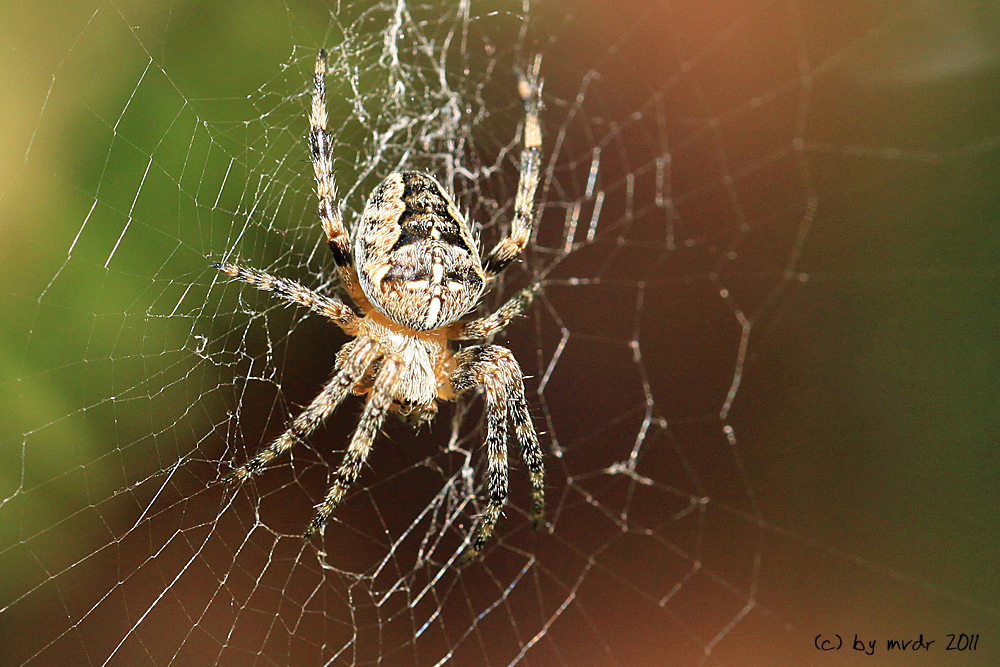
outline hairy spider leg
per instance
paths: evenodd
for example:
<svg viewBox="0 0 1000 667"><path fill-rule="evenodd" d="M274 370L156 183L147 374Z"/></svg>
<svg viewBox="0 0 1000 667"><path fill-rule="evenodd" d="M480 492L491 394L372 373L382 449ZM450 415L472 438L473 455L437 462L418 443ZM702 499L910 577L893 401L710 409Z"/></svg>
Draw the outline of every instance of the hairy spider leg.
<svg viewBox="0 0 1000 667"><path fill-rule="evenodd" d="M358 335L360 320L353 310L339 299L322 295L292 280L272 275L260 270L227 263L212 262L211 266L224 273L254 286L262 290L271 292L292 303L304 306L334 322L346 333L353 336Z"/></svg>
<svg viewBox="0 0 1000 667"><path fill-rule="evenodd" d="M328 118L326 106L326 93L325 80L327 68L326 51L321 49L317 57L314 72L311 106L309 117L310 128L309 137L318 201L318 213L343 286L357 305L367 312L371 308L359 284L350 245L350 236L343 222L333 170L332 143L326 130Z"/></svg>
<svg viewBox="0 0 1000 667"><path fill-rule="evenodd" d="M484 268L488 278L495 276L505 269L515 258L521 254L529 241L534 227L534 199L540 176L541 148L542 138L539 117L541 86L538 77L541 57L536 57L532 70L528 73L518 72L518 88L525 110L525 120L523 134L523 146L520 159L520 174L515 201L510 235L499 241L486 258Z"/></svg>
<svg viewBox="0 0 1000 667"><path fill-rule="evenodd" d="M370 455L374 439L391 406L393 397L403 368L403 361L394 356L383 357L382 366L376 377L357 428L352 438L342 463L335 475L334 481L322 502L316 505L317 512L305 532L304 537L307 541L320 532L332 513L345 496L349 488L358 479L362 467Z"/></svg>
<svg viewBox="0 0 1000 667"><path fill-rule="evenodd" d="M542 454L533 425L527 414L521 370L512 353L504 347L492 345L463 348L455 356L457 366L450 379L456 396L480 385L485 388L487 425L486 443L488 460L487 467L487 489L489 496L478 527L460 562L464 566L479 556L485 544L490 538L507 502L508 492L507 426L510 416L510 406L515 410L514 420L523 453L531 471L533 490L533 513L536 525L541 525L541 514L544 510L544 499Z"/></svg>
<svg viewBox="0 0 1000 667"><path fill-rule="evenodd" d="M521 450L521 454L528 468L532 490L532 502L531 517L533 529L538 530L543 526L545 513L544 480L545 475L543 454L536 431L532 423L522 381L511 387L513 395L509 408L511 418Z"/></svg>
<svg viewBox="0 0 1000 667"><path fill-rule="evenodd" d="M339 370L307 408L294 419L286 431L271 443L261 449L248 461L229 475L225 481L230 482L242 482L265 467L269 462L289 449L295 444L304 441L335 410L354 384L362 378L377 356L377 347L373 342L365 339L357 339L358 343L347 354Z"/></svg>
<svg viewBox="0 0 1000 667"><path fill-rule="evenodd" d="M529 307L541 285L537 282L519 291L495 312L485 317L465 322L458 322L450 326L448 333L450 339L463 340L484 339L504 329L515 318L521 314Z"/></svg>

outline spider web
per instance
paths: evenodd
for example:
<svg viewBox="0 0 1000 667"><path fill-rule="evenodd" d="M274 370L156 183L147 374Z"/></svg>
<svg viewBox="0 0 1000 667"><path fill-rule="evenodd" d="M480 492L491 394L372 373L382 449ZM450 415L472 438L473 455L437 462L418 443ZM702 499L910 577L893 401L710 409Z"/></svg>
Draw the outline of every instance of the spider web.
<svg viewBox="0 0 1000 667"><path fill-rule="evenodd" d="M737 665L997 663L997 379L997 169L997 10L965 2L872 2L826 7L798 0L724 3L404 3L396 4L261 2L252 6L100 2L7 16L4 86L10 96L0 194L4 228L2 476L0 480L0 663L13 665ZM511 220L522 119L512 71L542 56L544 159L534 242L485 299L484 311L533 280L543 287L529 313L496 338L519 357L547 457L548 526L530 531L527 473L513 458L511 502L482 560L459 572L453 565L482 505L482 398L443 407L434 425L417 433L390 418L359 481L331 520L323 540L307 544L299 537L336 468L361 407L349 399L316 435L239 489L215 482L280 431L328 378L344 336L333 326L251 288L223 281L207 264L226 257L335 293L335 271L319 228L305 140L310 71L320 47L331 50L328 92L336 174L350 225L376 182L397 168L422 168L448 184L489 248ZM923 652L888 652L885 641L922 636L937 643ZM981 635L976 649L947 653L948 633ZM875 657L859 656L854 640L877 641ZM820 656L816 637L847 643Z"/></svg>

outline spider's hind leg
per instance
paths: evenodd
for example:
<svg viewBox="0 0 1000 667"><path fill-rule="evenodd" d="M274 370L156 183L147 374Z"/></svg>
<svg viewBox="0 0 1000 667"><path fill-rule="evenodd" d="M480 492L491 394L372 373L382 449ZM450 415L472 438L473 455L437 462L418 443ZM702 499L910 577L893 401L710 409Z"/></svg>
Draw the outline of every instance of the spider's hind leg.
<svg viewBox="0 0 1000 667"><path fill-rule="evenodd" d="M514 214L509 235L498 242L485 259L484 266L488 277L493 277L502 271L523 252L531 237L534 227L534 199L540 176L542 149L542 135L539 117L542 85L539 79L540 58L536 58L532 68L528 73L518 72L518 92L521 97L525 112L523 135L523 146L520 158L520 175L514 205Z"/></svg>
<svg viewBox="0 0 1000 667"><path fill-rule="evenodd" d="M362 307L367 301L359 283L350 246L350 236L343 221L337 187L333 172L333 143L327 131L326 84L327 58L325 50L320 50L315 63L309 118L310 127L308 136L318 202L317 210L327 241L337 265L342 284L355 303Z"/></svg>

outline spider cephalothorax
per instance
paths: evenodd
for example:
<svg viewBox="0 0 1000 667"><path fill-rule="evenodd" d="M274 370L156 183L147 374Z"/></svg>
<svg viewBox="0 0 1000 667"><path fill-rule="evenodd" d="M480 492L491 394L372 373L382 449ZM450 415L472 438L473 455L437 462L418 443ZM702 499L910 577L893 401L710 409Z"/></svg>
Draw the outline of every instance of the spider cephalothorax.
<svg viewBox="0 0 1000 667"><path fill-rule="evenodd" d="M326 55L320 51L314 74L309 137L319 201L319 215L344 288L362 315L339 299L319 294L294 281L230 263L213 263L218 270L327 317L355 338L338 351L335 373L316 398L291 422L286 431L231 474L230 479L243 482L297 442L308 437L349 393L368 396L364 411L332 484L306 531L307 539L320 531L359 474L387 412L394 411L409 422L419 424L434 418L439 400L452 400L476 386L485 389L488 503L462 561L468 561L480 554L507 502L507 428L512 425L532 481L532 519L536 528L542 524L544 510L543 455L529 414L520 367L510 351L497 345L473 345L453 351L449 341L483 339L501 330L530 304L538 285L521 290L493 314L477 319L463 320L477 305L489 280L509 265L526 247L533 227L533 201L539 178L541 135L538 117L541 84L538 79L538 59L530 73L520 75L518 89L525 108L521 170L510 233L482 259L477 238L445 189L430 175L416 171L392 172L371 194L352 239L342 221L332 170L331 143L326 131L325 85Z"/></svg>

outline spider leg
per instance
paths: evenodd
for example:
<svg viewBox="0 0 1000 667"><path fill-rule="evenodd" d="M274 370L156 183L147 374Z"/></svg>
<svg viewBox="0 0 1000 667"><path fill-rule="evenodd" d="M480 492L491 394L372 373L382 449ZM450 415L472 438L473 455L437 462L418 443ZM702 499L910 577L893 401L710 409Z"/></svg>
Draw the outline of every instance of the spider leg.
<svg viewBox="0 0 1000 667"><path fill-rule="evenodd" d="M502 239L487 256L484 267L488 278L496 275L506 268L524 249L529 241L534 225L534 215L533 210L535 194L540 177L541 146L542 138L539 119L541 84L538 79L538 73L540 66L540 58L536 58L532 69L529 73L518 72L518 91L522 99L525 111L525 120L523 132L523 145L520 161L520 174L514 207L514 217L512 221L510 235Z"/></svg>
<svg viewBox="0 0 1000 667"><path fill-rule="evenodd" d="M536 293L540 287L540 283L534 283L514 294L504 305L491 315L478 319L465 322L458 322L452 325L448 333L448 338L458 340L481 339L485 338L504 329L514 318L518 316L530 306Z"/></svg>
<svg viewBox="0 0 1000 667"><path fill-rule="evenodd" d="M271 292L290 302L304 306L334 322L349 335L357 335L359 328L359 319L351 308L338 299L324 296L292 280L275 276L257 269L243 267L228 263L218 263L214 262L210 265L219 271L250 284L260 289Z"/></svg>
<svg viewBox="0 0 1000 667"><path fill-rule="evenodd" d="M533 491L533 522L540 526L544 509L544 471L541 449L527 409L523 381L520 368L511 352L501 346L473 346L460 350L455 357L458 364L451 377L452 388L457 395L476 386L485 387L487 422L486 444L488 453L487 478L488 502L471 542L461 559L462 566L478 557L491 536L507 501L508 493L507 424L511 417L531 476Z"/></svg>
<svg viewBox="0 0 1000 667"><path fill-rule="evenodd" d="M523 382L519 382L509 408L516 436L520 446L522 456L528 469L532 490L532 508L531 512L532 526L535 530L540 529L544 522L545 507L544 488L544 466L543 453L539 442L537 433L532 423L524 391Z"/></svg>
<svg viewBox="0 0 1000 667"><path fill-rule="evenodd" d="M350 238L343 221L337 196L337 187L333 176L332 157L332 143L326 130L328 118L326 106L325 78L327 69L326 51L321 49L317 57L314 72L311 107L309 118L310 125L309 142L313 165L318 199L318 213L344 287L359 306L367 303L358 281L350 246Z"/></svg>
<svg viewBox="0 0 1000 667"><path fill-rule="evenodd" d="M272 460L309 436L337 407L353 385L363 376L376 357L377 351L376 346L370 340L358 339L358 343L346 356L340 369L305 410L296 417L285 432L272 442L258 451L251 459L227 476L226 482L242 482L259 471Z"/></svg>
<svg viewBox="0 0 1000 667"><path fill-rule="evenodd" d="M305 531L304 538L308 540L320 532L330 516L357 478L371 451L373 441L391 406L396 387L403 368L403 361L393 356L386 356L383 361L382 366L376 377L357 429L353 435L343 461L336 473L334 481L322 502L316 505L317 513Z"/></svg>

